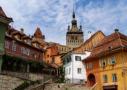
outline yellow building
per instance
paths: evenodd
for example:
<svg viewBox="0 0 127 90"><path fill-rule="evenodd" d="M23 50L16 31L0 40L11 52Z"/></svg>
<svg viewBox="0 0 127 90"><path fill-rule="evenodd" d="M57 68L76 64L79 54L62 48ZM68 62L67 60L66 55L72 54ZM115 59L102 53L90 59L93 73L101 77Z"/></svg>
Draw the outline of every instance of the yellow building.
<svg viewBox="0 0 127 90"><path fill-rule="evenodd" d="M87 72L87 78L88 76L89 78L89 74L95 75L94 84L95 85L93 89L93 90L97 89L95 90L127 90L127 36L124 35L118 32L118 29L115 29L115 32L110 35L105 37L92 51L91 55L85 61L86 66L88 63L87 64L88 60L91 64L93 69L86 70ZM98 66L93 63L95 61L95 59L98 64ZM97 76L96 75L97 72L99 75L99 77ZM96 68L97 71L95 72L94 68ZM88 82L89 82L90 79L88 78ZM91 73L88 73L89 72Z"/></svg>

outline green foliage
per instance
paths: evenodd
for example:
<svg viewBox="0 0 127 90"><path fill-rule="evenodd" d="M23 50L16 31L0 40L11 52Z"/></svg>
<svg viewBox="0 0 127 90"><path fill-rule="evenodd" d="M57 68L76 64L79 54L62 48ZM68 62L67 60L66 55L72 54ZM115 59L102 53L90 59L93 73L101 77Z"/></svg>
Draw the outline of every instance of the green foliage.
<svg viewBox="0 0 127 90"><path fill-rule="evenodd" d="M64 83L65 80L64 75L65 77L64 72L63 66L59 68L59 72L60 72L59 78L57 82L58 83Z"/></svg>

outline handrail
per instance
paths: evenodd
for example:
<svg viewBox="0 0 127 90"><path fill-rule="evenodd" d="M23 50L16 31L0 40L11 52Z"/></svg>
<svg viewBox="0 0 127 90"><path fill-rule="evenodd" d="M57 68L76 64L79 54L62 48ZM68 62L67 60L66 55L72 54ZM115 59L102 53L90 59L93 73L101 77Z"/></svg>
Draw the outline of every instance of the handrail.
<svg viewBox="0 0 127 90"><path fill-rule="evenodd" d="M53 79L50 79L40 84L33 87L26 88L25 90L32 90L36 88L45 84L52 80Z"/></svg>
<svg viewBox="0 0 127 90"><path fill-rule="evenodd" d="M94 90L94 89L97 85L97 83L95 83L91 88L90 90Z"/></svg>

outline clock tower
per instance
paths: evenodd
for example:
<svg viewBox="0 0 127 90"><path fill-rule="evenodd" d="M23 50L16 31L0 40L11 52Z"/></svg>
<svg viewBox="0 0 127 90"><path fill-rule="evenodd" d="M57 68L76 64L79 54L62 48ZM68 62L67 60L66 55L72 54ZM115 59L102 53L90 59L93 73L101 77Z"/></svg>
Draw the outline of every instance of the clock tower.
<svg viewBox="0 0 127 90"><path fill-rule="evenodd" d="M77 24L77 20L75 18L75 12L73 11L71 24L71 28L70 26L68 26L68 30L66 34L66 45L70 47L75 48L81 45L84 41L84 37L82 29L82 28L81 24L78 28Z"/></svg>

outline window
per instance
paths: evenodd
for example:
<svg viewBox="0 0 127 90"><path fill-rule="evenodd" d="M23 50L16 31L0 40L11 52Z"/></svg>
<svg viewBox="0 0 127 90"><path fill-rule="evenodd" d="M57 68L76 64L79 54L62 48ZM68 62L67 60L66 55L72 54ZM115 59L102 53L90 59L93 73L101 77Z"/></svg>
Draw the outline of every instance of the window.
<svg viewBox="0 0 127 90"><path fill-rule="evenodd" d="M86 69L92 69L93 67L93 63L87 63L86 65Z"/></svg>
<svg viewBox="0 0 127 90"><path fill-rule="evenodd" d="M72 41L74 38L74 36L71 36Z"/></svg>
<svg viewBox="0 0 127 90"><path fill-rule="evenodd" d="M108 82L107 75L103 75L103 82L106 83Z"/></svg>
<svg viewBox="0 0 127 90"><path fill-rule="evenodd" d="M113 55L111 58L110 64L113 65L116 63L115 57Z"/></svg>
<svg viewBox="0 0 127 90"><path fill-rule="evenodd" d="M81 68L77 68L77 73L80 74L81 74Z"/></svg>
<svg viewBox="0 0 127 90"><path fill-rule="evenodd" d="M112 80L113 82L117 82L117 77L115 73L113 74L112 75Z"/></svg>
<svg viewBox="0 0 127 90"><path fill-rule="evenodd" d="M70 63L71 61L71 57L67 57L66 60L67 63Z"/></svg>
<svg viewBox="0 0 127 90"><path fill-rule="evenodd" d="M12 43L12 51L16 51L16 44L14 40Z"/></svg>
<svg viewBox="0 0 127 90"><path fill-rule="evenodd" d="M65 73L67 76L68 72L67 74L68 70L69 69L65 69Z"/></svg>
<svg viewBox="0 0 127 90"><path fill-rule="evenodd" d="M91 63L89 63L89 69L92 69L93 68L93 64Z"/></svg>
<svg viewBox="0 0 127 90"><path fill-rule="evenodd" d="M29 55L28 56L30 55L30 49L24 48L25 47L21 47L21 53L25 55Z"/></svg>
<svg viewBox="0 0 127 90"><path fill-rule="evenodd" d="M71 72L71 68L69 68L69 75Z"/></svg>
<svg viewBox="0 0 127 90"><path fill-rule="evenodd" d="M10 42L9 41L5 41L5 48L9 49L10 46Z"/></svg>
<svg viewBox="0 0 127 90"><path fill-rule="evenodd" d="M81 61L81 57L79 56L75 56L75 60L77 61Z"/></svg>
<svg viewBox="0 0 127 90"><path fill-rule="evenodd" d="M88 64L86 64L86 69L89 69Z"/></svg>
<svg viewBox="0 0 127 90"><path fill-rule="evenodd" d="M104 68L105 66L106 68L106 60L104 59L100 59L99 64L100 62L100 67Z"/></svg>

